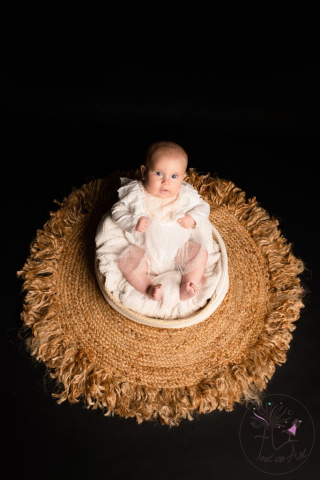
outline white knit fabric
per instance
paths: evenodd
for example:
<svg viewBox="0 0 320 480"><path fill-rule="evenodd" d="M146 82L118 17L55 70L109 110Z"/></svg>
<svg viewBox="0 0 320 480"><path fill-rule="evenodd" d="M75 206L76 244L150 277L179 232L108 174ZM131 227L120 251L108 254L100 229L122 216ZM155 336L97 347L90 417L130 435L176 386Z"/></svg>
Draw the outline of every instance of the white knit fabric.
<svg viewBox="0 0 320 480"><path fill-rule="evenodd" d="M223 271L221 259L221 251L219 243L212 237L211 248L208 248L208 262L203 277L203 285L198 289L198 293L190 299L185 301L180 301L179 295L180 293L181 273L177 270L166 272L159 275L150 275L154 284L163 283L163 296L161 300L156 302L138 291L126 281L118 267L116 261L120 254L129 244L124 232L113 220L109 211L101 219L96 235L96 257L98 261L98 269L104 279L104 285L113 295L117 301L134 311L152 318L169 319L187 317L206 305L207 301L212 297L221 278Z"/></svg>

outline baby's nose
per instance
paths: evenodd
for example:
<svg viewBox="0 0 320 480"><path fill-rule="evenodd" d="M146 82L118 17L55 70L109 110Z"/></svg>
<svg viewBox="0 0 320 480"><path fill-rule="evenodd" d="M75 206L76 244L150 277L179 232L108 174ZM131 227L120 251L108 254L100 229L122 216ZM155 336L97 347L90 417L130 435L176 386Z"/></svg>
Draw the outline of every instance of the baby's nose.
<svg viewBox="0 0 320 480"><path fill-rule="evenodd" d="M163 182L164 184L168 184L170 179L168 178L170 177L163 177Z"/></svg>

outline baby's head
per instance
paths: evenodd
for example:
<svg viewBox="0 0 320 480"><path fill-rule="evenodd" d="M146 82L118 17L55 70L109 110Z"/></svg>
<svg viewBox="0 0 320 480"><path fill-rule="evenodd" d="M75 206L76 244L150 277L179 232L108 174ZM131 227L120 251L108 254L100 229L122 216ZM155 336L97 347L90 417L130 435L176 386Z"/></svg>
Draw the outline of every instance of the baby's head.
<svg viewBox="0 0 320 480"><path fill-rule="evenodd" d="M145 165L141 165L141 177L147 192L154 196L162 198L168 198L176 196L180 190L183 179L184 179L188 163L188 156L184 149L176 143L168 141L160 141L149 146L146 153Z"/></svg>

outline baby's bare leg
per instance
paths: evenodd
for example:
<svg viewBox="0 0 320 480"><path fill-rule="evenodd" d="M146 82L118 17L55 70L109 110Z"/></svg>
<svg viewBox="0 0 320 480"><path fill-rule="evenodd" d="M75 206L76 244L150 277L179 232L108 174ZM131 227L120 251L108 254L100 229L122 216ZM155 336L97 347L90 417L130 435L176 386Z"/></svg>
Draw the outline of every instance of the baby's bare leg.
<svg viewBox="0 0 320 480"><path fill-rule="evenodd" d="M148 271L148 265L145 252L144 250L132 244L117 261L118 266L124 277L134 288L143 294L147 295L154 300L159 300L162 295L163 284L153 285L150 278L147 273Z"/></svg>
<svg viewBox="0 0 320 480"><path fill-rule="evenodd" d="M200 253L201 245L194 241L190 242L189 240L187 249L188 255L188 260L185 265L185 269L187 273L182 276L180 290L180 300L184 301L189 299L196 295L197 291L197 287L201 280L206 266L208 257L208 253L206 249L201 252Z"/></svg>

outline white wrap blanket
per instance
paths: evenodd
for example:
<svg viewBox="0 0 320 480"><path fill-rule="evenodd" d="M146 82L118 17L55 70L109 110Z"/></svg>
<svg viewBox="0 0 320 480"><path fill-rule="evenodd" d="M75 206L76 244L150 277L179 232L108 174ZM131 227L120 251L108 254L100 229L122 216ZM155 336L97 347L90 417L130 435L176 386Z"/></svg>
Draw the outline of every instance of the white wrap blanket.
<svg viewBox="0 0 320 480"><path fill-rule="evenodd" d="M226 250L222 239L217 230L212 225L212 248L208 248L208 262L203 277L202 283L198 288L197 295L185 301L181 301L179 297L181 278L181 274L177 269L157 275L151 276L153 283L163 285L163 294L162 299L156 302L138 291L126 281L117 265L116 261L120 254L129 244L124 232L112 219L110 210L102 217L96 233L96 257L98 270L104 281L104 286L114 297L120 303L133 311L151 318L164 319L178 319L188 317L206 305L209 299L214 296L215 300L212 304L211 312L219 306L228 289L228 270Z"/></svg>

